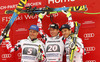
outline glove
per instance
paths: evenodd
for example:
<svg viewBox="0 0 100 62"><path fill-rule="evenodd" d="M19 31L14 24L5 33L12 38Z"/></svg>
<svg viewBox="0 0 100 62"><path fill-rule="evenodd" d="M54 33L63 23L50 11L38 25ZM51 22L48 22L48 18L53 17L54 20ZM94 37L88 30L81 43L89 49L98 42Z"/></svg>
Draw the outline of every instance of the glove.
<svg viewBox="0 0 100 62"><path fill-rule="evenodd" d="M47 60L45 56L42 56L41 61L43 62L47 62Z"/></svg>
<svg viewBox="0 0 100 62"><path fill-rule="evenodd" d="M3 34L7 35L5 37L6 42L8 40L10 40L9 35L10 29L7 34L5 33Z"/></svg>
<svg viewBox="0 0 100 62"><path fill-rule="evenodd" d="M70 48L74 50L75 48L76 50L76 45L72 42L70 44Z"/></svg>
<svg viewBox="0 0 100 62"><path fill-rule="evenodd" d="M78 47L76 45L74 50L77 51L78 49Z"/></svg>
<svg viewBox="0 0 100 62"><path fill-rule="evenodd" d="M71 41L70 48L73 50L78 51L78 47L72 42Z"/></svg>
<svg viewBox="0 0 100 62"><path fill-rule="evenodd" d="M67 17L71 16L71 14L68 10L66 13L63 9L62 11L65 15L66 14Z"/></svg>
<svg viewBox="0 0 100 62"><path fill-rule="evenodd" d="M46 12L45 13L41 13L37 16L41 19L43 19L43 17L48 13Z"/></svg>

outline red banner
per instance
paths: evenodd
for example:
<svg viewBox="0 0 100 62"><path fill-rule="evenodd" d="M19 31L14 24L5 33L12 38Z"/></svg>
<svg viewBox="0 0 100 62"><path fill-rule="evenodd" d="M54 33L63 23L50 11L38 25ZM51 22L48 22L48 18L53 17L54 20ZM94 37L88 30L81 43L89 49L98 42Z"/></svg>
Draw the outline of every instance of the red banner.
<svg viewBox="0 0 100 62"><path fill-rule="evenodd" d="M77 21L82 24L81 25L79 33L79 37L82 38L84 44L87 52L87 54L83 56L84 61L82 62L98 62L100 61L99 57L100 57L99 43L100 45L99 39L100 33L99 35L100 29L99 24L100 19L100 15L95 15L85 14L81 13L71 12L72 13L72 17L74 21ZM99 12L100 10L99 5L100 7L100 0L90 0L92 1L88 0L29 0L27 4L26 5L26 6L30 6L31 5L33 7L42 7L49 6L53 8L61 7L66 6L66 7L75 6L87 5L88 9L87 13L88 12ZM27 14L20 14L15 21L10 30L11 30L10 35L12 45L14 45L19 41L22 39L26 39L28 35L28 27L29 29L30 25L38 23L37 22L38 17L37 15L35 16L30 16ZM10 19L12 15L13 14L8 15L4 14L5 10L14 10L19 2L19 0L0 0L0 34L1 36L1 32L5 27ZM16 52L10 53L8 51L5 45L5 41L3 39L2 45L0 47L0 61L3 62L20 62L21 56L21 50ZM53 22L58 23L61 28L61 25L66 23L68 21L66 17L67 16L62 13L56 13L58 14L53 14L54 17ZM50 35L49 32L48 28L50 23L51 23L50 18L49 14L48 16L47 14L43 19L43 28L46 34ZM42 39L40 38L42 37L38 36L39 39Z"/></svg>

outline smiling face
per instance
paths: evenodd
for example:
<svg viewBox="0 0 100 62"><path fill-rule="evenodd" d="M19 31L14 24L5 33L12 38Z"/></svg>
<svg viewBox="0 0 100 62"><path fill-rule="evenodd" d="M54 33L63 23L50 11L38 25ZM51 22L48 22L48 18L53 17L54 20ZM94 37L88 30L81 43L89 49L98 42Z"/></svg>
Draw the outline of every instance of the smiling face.
<svg viewBox="0 0 100 62"><path fill-rule="evenodd" d="M53 37L57 36L59 32L59 29L50 28L50 35Z"/></svg>
<svg viewBox="0 0 100 62"><path fill-rule="evenodd" d="M30 29L29 32L29 36L32 40L33 39L37 38L38 32L35 30Z"/></svg>
<svg viewBox="0 0 100 62"><path fill-rule="evenodd" d="M66 28L65 28L61 30L63 37L66 38L71 34L71 30L70 30Z"/></svg>

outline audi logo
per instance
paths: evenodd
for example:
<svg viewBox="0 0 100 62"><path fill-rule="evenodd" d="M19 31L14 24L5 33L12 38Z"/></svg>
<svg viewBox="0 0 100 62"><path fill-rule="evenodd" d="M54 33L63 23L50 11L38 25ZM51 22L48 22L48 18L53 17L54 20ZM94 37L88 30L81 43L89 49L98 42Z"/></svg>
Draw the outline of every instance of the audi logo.
<svg viewBox="0 0 100 62"><path fill-rule="evenodd" d="M22 54L20 53L16 54L19 56L17 57L21 57Z"/></svg>
<svg viewBox="0 0 100 62"><path fill-rule="evenodd" d="M6 45L6 42L4 41L0 44L5 45Z"/></svg>
<svg viewBox="0 0 100 62"><path fill-rule="evenodd" d="M87 62L96 62L96 60L86 60L88 61L84 61Z"/></svg>
<svg viewBox="0 0 100 62"><path fill-rule="evenodd" d="M95 47L85 47L86 51L95 51Z"/></svg>
<svg viewBox="0 0 100 62"><path fill-rule="evenodd" d="M13 55L9 54L2 54L2 56L0 57L5 58L9 58Z"/></svg>
<svg viewBox="0 0 100 62"><path fill-rule="evenodd" d="M84 34L84 37L86 38L90 38L95 36L95 34L93 33L88 33Z"/></svg>
<svg viewBox="0 0 100 62"><path fill-rule="evenodd" d="M4 41L1 43L2 47L6 47L6 42Z"/></svg>

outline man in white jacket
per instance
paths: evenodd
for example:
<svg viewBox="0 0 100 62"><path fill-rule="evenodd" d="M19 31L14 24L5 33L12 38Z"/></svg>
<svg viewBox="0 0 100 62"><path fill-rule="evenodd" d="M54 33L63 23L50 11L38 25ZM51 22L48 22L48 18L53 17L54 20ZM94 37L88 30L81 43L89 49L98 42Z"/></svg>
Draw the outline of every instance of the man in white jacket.
<svg viewBox="0 0 100 62"><path fill-rule="evenodd" d="M49 28L51 37L50 37L46 34L44 32L42 28L42 20L44 16L46 13L42 14L39 14L38 23L37 24L39 28L39 31L41 35L45 42L45 46L46 56L47 62L63 62L63 57L64 47L64 43L62 39L62 38L59 37L59 28L57 24L56 23L50 24Z"/></svg>
<svg viewBox="0 0 100 62"><path fill-rule="evenodd" d="M12 46L9 40L10 40L9 35L8 33L5 38L6 42L5 40L6 44L7 49L11 52L14 52L20 49L22 49L22 53L21 62L39 62L39 60L42 60L40 61L45 60L45 53L44 49L45 51L44 47L44 43L43 45L42 41L38 40L37 37L39 29L37 25L31 25L29 29L29 37L28 35L27 39L24 39L19 42L14 46L12 48Z"/></svg>
<svg viewBox="0 0 100 62"><path fill-rule="evenodd" d="M83 54L87 51L85 51L82 39L78 37L77 40L76 45L73 43L72 38L70 35L72 31L73 33L74 29L74 25L72 20L72 23L71 21L72 19L71 14L70 12L66 12L62 11L63 13L67 15L68 19L70 22L71 23L66 24L63 24L60 29L60 30L62 33L62 35L65 39L65 43L66 57L66 62L70 62L70 53L71 49L75 49L74 57L73 62L83 62L82 55L83 57Z"/></svg>

